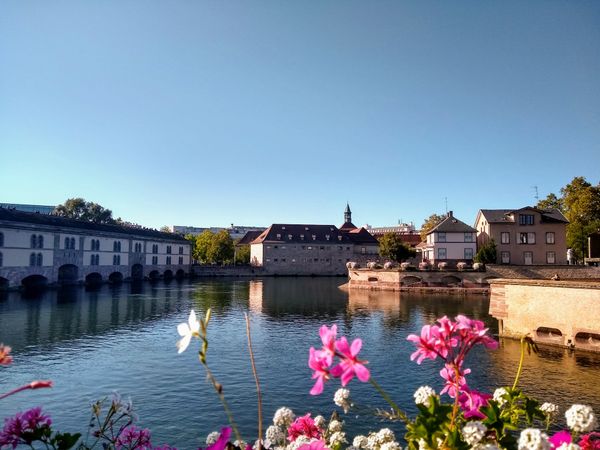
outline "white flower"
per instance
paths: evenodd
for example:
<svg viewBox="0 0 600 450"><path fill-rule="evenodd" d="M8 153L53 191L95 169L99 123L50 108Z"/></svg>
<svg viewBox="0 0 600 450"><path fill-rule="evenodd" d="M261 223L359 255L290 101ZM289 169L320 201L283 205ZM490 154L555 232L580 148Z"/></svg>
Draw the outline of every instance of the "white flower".
<svg viewBox="0 0 600 450"><path fill-rule="evenodd" d="M480 445L473 446L472 449L475 450L501 450L500 447L499 447L494 444L478 444Z"/></svg>
<svg viewBox="0 0 600 450"><path fill-rule="evenodd" d="M420 438L418 442L419 446L419 450L429 450L429 446L428 446L426 441L422 438Z"/></svg>
<svg viewBox="0 0 600 450"><path fill-rule="evenodd" d="M500 407L504 405L507 401L507 399L503 397L508 394L508 391L504 388L502 387L495 390L493 396L493 400L497 402Z"/></svg>
<svg viewBox="0 0 600 450"><path fill-rule="evenodd" d="M353 447L360 448L358 449L363 449L367 448L368 444L368 439L366 436L362 435L357 435L353 440Z"/></svg>
<svg viewBox="0 0 600 450"><path fill-rule="evenodd" d="M596 427L596 419L592 409L590 406L578 404L573 404L565 413L567 424L572 430L579 433L583 433L591 431Z"/></svg>
<svg viewBox="0 0 600 450"><path fill-rule="evenodd" d="M321 429L324 429L326 422L325 418L321 415L317 415L314 419L314 422L317 427Z"/></svg>
<svg viewBox="0 0 600 450"><path fill-rule="evenodd" d="M487 427L483 423L479 421L471 421L466 424L462 429L462 434L465 442L472 446L476 445L483 440L487 431Z"/></svg>
<svg viewBox="0 0 600 450"><path fill-rule="evenodd" d="M401 445L400 447L399 443L394 441L395 442L387 442L381 445L380 450L402 450Z"/></svg>
<svg viewBox="0 0 600 450"><path fill-rule="evenodd" d="M564 443L557 447L557 450L580 450L580 446L576 444L572 443Z"/></svg>
<svg viewBox="0 0 600 450"><path fill-rule="evenodd" d="M344 412L347 413L351 406L350 393L349 389L341 388L335 392L334 397L334 403L339 407L343 408Z"/></svg>
<svg viewBox="0 0 600 450"><path fill-rule="evenodd" d="M332 432L333 433L342 431L343 427L343 423L341 421L335 420L331 420L328 427L328 431ZM316 425L316 420L315 423Z"/></svg>
<svg viewBox="0 0 600 450"><path fill-rule="evenodd" d="M375 450L379 448L379 445L377 441L377 434L372 432L368 436L367 441L366 448L370 450Z"/></svg>
<svg viewBox="0 0 600 450"><path fill-rule="evenodd" d="M272 444L270 440L266 439L262 441L262 445L260 447L267 449L271 448ZM261 442L261 441L257 439L254 444L252 448L254 449L252 450L257 450L259 449L259 445Z"/></svg>
<svg viewBox="0 0 600 450"><path fill-rule="evenodd" d="M196 317L194 310L191 310L188 320L188 323L182 323L177 326L177 330L182 339L177 342L176 345L178 349L178 353L181 353L186 350L186 349L190 343L192 336L199 336L200 324Z"/></svg>
<svg viewBox="0 0 600 450"><path fill-rule="evenodd" d="M266 430L265 435L266 439L272 443L277 445L285 443L285 433L278 426L270 425Z"/></svg>
<svg viewBox="0 0 600 450"><path fill-rule="evenodd" d="M318 440L313 438L312 439L305 436L301 435L293 442L292 442L285 448L288 450L299 450L297 449L303 445L308 444L309 444L314 441Z"/></svg>
<svg viewBox="0 0 600 450"><path fill-rule="evenodd" d="M547 415L553 415L557 413L558 413L559 409L558 405L552 403L546 402L541 405L540 409Z"/></svg>
<svg viewBox="0 0 600 450"><path fill-rule="evenodd" d="M281 427L288 427L294 420L295 416L292 410L286 407L282 407L277 410L274 415L273 420L274 425Z"/></svg>
<svg viewBox="0 0 600 450"><path fill-rule="evenodd" d="M381 445L387 442L391 442L395 441L395 436L394 432L390 429L388 428L382 428L376 435L376 443L380 445Z"/></svg>
<svg viewBox="0 0 600 450"><path fill-rule="evenodd" d="M233 443L233 445L241 449L245 449L246 448L248 444L245 441L241 440L235 440Z"/></svg>
<svg viewBox="0 0 600 450"><path fill-rule="evenodd" d="M414 394L415 402L417 405L420 404L425 405L423 406L428 407L431 405L430 401L430 397L436 395L435 390L429 386L421 386L416 390Z"/></svg>
<svg viewBox="0 0 600 450"><path fill-rule="evenodd" d="M333 447L333 446L344 443L347 443L346 437L346 433L339 431L335 431L329 438L329 445Z"/></svg>
<svg viewBox="0 0 600 450"><path fill-rule="evenodd" d="M220 433L215 431L213 432L211 432L206 438L206 444L209 445L216 443L216 442L220 436Z"/></svg>
<svg viewBox="0 0 600 450"><path fill-rule="evenodd" d="M537 429L531 428L527 428L522 431L519 438L518 445L518 450L548 450L551 448L548 440L548 436L544 433Z"/></svg>

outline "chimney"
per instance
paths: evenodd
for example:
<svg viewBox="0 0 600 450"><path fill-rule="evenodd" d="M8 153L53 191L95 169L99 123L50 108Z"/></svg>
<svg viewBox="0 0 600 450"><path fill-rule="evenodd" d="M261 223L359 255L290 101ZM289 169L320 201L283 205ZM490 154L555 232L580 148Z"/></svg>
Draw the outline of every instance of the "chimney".
<svg viewBox="0 0 600 450"><path fill-rule="evenodd" d="M453 217L453 211L448 211L448 217Z"/></svg>

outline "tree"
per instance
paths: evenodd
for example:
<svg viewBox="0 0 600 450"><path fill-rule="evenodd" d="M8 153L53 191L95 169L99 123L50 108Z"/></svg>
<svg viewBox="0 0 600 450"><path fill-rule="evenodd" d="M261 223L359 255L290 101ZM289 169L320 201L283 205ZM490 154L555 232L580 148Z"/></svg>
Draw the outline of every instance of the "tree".
<svg viewBox="0 0 600 450"><path fill-rule="evenodd" d="M495 241L493 239L488 242L480 247L476 254L474 258L475 262L486 264L491 264L496 263L497 257L497 253Z"/></svg>
<svg viewBox="0 0 600 450"><path fill-rule="evenodd" d="M66 200L64 204L56 206L53 213L58 216L76 219L95 223L108 224L113 224L116 222L112 217L112 211L103 207L97 203L91 202L87 202L82 198L72 198Z"/></svg>
<svg viewBox="0 0 600 450"><path fill-rule="evenodd" d="M232 262L234 255L234 244L232 238L226 230L222 230L213 236L213 237L207 251L206 257L208 261L221 265L227 262Z"/></svg>
<svg viewBox="0 0 600 450"><path fill-rule="evenodd" d="M246 265L250 263L250 253L251 255L250 245L238 245L240 246L236 246L235 259L235 264L237 264Z"/></svg>
<svg viewBox="0 0 600 450"><path fill-rule="evenodd" d="M406 245L397 234L390 232L385 234L379 241L379 252L382 257L398 262L400 262L416 255L415 250Z"/></svg>
<svg viewBox="0 0 600 450"><path fill-rule="evenodd" d="M206 230L200 234L196 238L196 243L194 249L195 253L192 254L193 258L201 263L208 263L208 251L212 243L214 235L210 230Z"/></svg>
<svg viewBox="0 0 600 450"><path fill-rule="evenodd" d="M543 209L557 209L563 212L563 204L562 199L557 197L554 193L549 193L546 198L538 201L536 208Z"/></svg>
<svg viewBox="0 0 600 450"><path fill-rule="evenodd" d="M439 215L434 213L427 218L421 227L420 233L421 241L426 241L427 233L443 220L447 217L443 215Z"/></svg>
<svg viewBox="0 0 600 450"><path fill-rule="evenodd" d="M163 225L165 226L160 227L159 231L167 233L171 233L171 228L167 225Z"/></svg>

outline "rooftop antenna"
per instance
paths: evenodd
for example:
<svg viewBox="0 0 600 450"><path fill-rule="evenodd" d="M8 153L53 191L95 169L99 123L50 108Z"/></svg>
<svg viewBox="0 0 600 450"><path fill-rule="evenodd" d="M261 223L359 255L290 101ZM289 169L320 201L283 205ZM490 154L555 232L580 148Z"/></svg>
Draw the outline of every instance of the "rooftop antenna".
<svg viewBox="0 0 600 450"><path fill-rule="evenodd" d="M533 187L535 191L535 195L534 197L536 201L536 205L539 201L539 196L538 187L539 186L535 185Z"/></svg>
<svg viewBox="0 0 600 450"><path fill-rule="evenodd" d="M445 198L445 210L447 216L448 213L448 200L446 196Z"/></svg>

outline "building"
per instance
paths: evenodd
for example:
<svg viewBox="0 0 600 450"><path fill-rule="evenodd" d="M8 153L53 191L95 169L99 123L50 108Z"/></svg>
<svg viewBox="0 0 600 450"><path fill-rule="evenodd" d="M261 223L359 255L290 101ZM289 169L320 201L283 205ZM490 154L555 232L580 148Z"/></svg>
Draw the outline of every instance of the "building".
<svg viewBox="0 0 600 450"><path fill-rule="evenodd" d="M232 223L231 226L227 228L223 227L203 227L181 226L177 226L175 225L171 227L172 232L183 235L184 236L190 234L196 236L208 230L215 234L224 230L228 232L233 240L240 239L245 236L248 231L264 231L265 227L243 226L236 226Z"/></svg>
<svg viewBox="0 0 600 450"><path fill-rule="evenodd" d="M40 205L22 204L0 203L0 208L10 209L14 209L19 211L35 213L44 214L52 214L56 206L46 205Z"/></svg>
<svg viewBox="0 0 600 450"><path fill-rule="evenodd" d="M84 282L119 281L125 279L135 279L183 276L189 273L191 244L183 237L150 229L132 228L116 225L99 224L49 215L0 208L0 287L9 288L39 284L70 284Z"/></svg>
<svg viewBox="0 0 600 450"><path fill-rule="evenodd" d="M403 243L413 248L420 244L421 240L420 234L418 230L416 230L414 224L412 223L399 223L398 225L382 227L372 227L366 224L365 228L369 233L378 239L389 233L392 233L399 237Z"/></svg>
<svg viewBox="0 0 600 450"><path fill-rule="evenodd" d="M454 265L459 262L472 262L477 249L476 237L477 233L476 229L457 219L453 216L453 212L449 211L446 218L428 232L426 241L418 246L422 253L422 259L435 265L439 263L444 262Z"/></svg>
<svg viewBox="0 0 600 450"><path fill-rule="evenodd" d="M266 273L281 275L343 275L347 274L346 262L354 261L365 264L369 260L378 260L379 246L378 241L363 228L358 228L352 224L350 207L347 205L344 215L344 224L339 228L334 225L294 224L273 224L251 242L251 252L250 259L251 265L263 268Z"/></svg>
<svg viewBox="0 0 600 450"><path fill-rule="evenodd" d="M497 246L497 264L529 265L567 264L566 228L568 221L560 211L556 209L547 210L530 207L525 207L517 210L501 209L491 209L479 210L475 224L478 233L477 240L479 247L493 240Z"/></svg>

